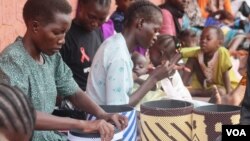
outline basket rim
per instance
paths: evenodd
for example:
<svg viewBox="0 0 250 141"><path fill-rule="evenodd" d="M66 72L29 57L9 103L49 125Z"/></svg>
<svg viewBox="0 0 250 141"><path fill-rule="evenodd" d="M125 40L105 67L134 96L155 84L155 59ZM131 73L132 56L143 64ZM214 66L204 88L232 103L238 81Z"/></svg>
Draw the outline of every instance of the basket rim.
<svg viewBox="0 0 250 141"><path fill-rule="evenodd" d="M215 105L210 105L200 106L193 109L193 113L202 114L204 113L209 114L224 114L229 113L227 114L234 113L240 113L240 111L241 107L239 106L230 105L222 104L219 104ZM217 108L215 107L221 108L226 107L235 108L235 109L224 111L214 111L210 110L208 111L200 109L203 108L210 108L208 107Z"/></svg>
<svg viewBox="0 0 250 141"><path fill-rule="evenodd" d="M194 105L193 104L193 103L187 101L177 100L170 99L168 100L159 100L147 102L140 105L140 113L145 115L160 116L176 116L181 114L182 115L191 114L193 110ZM168 101L175 102L179 102L187 104L185 106L173 107L165 107L167 108L161 107L151 107L144 104L153 103L166 102Z"/></svg>

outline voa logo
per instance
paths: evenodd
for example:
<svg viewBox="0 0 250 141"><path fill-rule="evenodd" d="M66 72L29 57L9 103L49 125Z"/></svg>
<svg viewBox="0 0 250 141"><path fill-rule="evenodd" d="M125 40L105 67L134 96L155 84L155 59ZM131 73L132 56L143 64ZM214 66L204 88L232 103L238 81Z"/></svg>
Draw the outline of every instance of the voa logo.
<svg viewBox="0 0 250 141"><path fill-rule="evenodd" d="M232 136L230 135L235 136L246 136L246 133L244 129L226 129L226 132L228 136Z"/></svg>

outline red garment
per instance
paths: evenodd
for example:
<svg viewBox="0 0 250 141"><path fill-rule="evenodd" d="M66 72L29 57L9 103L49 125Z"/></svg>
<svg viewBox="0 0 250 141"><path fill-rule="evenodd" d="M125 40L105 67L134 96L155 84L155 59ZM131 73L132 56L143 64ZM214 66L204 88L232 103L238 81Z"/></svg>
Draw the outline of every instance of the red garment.
<svg viewBox="0 0 250 141"><path fill-rule="evenodd" d="M162 9L163 18L163 22L160 32L162 34L166 34L174 36L176 35L176 29L172 14L166 9ZM179 19L180 26L181 24L182 26L181 22L182 24L182 19Z"/></svg>

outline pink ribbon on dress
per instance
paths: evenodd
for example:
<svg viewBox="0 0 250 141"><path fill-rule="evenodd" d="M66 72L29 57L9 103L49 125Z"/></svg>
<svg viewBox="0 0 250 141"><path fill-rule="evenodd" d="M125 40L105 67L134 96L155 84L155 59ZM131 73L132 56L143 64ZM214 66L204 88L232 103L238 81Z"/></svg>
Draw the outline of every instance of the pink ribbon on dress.
<svg viewBox="0 0 250 141"><path fill-rule="evenodd" d="M86 53L85 54L85 50L82 46L80 49L82 55L81 58L81 62L84 63L85 58L88 62L90 59Z"/></svg>

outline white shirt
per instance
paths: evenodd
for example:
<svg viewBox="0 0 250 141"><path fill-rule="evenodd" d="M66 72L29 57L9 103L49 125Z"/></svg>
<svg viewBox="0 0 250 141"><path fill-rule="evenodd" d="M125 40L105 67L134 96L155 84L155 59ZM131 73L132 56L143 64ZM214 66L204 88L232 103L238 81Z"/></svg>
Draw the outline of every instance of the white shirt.
<svg viewBox="0 0 250 141"><path fill-rule="evenodd" d="M133 86L133 78L132 73L133 63L124 38L122 34L118 33L119 34L114 35L103 42L94 57L91 68L88 78L87 85L87 93L97 104L102 105L120 105L129 103L129 95L131 94Z"/></svg>
<svg viewBox="0 0 250 141"><path fill-rule="evenodd" d="M209 103L204 101L197 100L193 100L191 95L189 91L184 85L180 75L178 71L176 71L170 78L166 78L162 80L161 79L161 84L163 89L166 94L166 98L171 99L181 100L191 102L195 108L201 106L210 105L213 103Z"/></svg>
<svg viewBox="0 0 250 141"><path fill-rule="evenodd" d="M162 80L161 81L161 85L164 91L167 95L167 98L171 99L186 100L192 100L191 94L190 93L186 87L184 85L180 75L178 71L174 71L176 72L169 78L166 78Z"/></svg>

